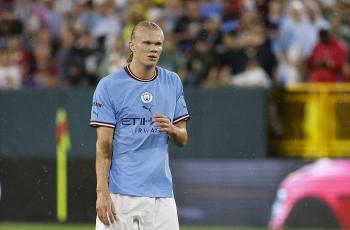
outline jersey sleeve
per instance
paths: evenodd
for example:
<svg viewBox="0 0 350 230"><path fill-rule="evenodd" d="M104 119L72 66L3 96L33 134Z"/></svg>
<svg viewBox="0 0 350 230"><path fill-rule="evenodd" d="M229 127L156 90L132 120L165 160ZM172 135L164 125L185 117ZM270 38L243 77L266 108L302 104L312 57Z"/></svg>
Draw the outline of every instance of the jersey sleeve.
<svg viewBox="0 0 350 230"><path fill-rule="evenodd" d="M177 75L176 88L176 103L174 116L173 121L174 124L179 122L183 120L188 120L190 117L190 115L189 115L186 103L184 96L183 88L182 83L179 77Z"/></svg>
<svg viewBox="0 0 350 230"><path fill-rule="evenodd" d="M94 127L98 127L102 126L106 127L115 128L116 124L115 113L112 103L105 85L103 81L100 81L100 82L97 86L93 96L91 113L90 126Z"/></svg>

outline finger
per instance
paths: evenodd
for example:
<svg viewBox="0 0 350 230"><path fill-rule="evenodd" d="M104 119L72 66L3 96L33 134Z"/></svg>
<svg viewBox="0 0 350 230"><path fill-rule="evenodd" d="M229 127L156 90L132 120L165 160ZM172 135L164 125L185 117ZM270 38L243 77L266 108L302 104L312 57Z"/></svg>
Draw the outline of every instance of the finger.
<svg viewBox="0 0 350 230"><path fill-rule="evenodd" d="M156 124L155 125L159 126L163 126L166 125L166 122L162 121L158 121L154 123Z"/></svg>
<svg viewBox="0 0 350 230"><path fill-rule="evenodd" d="M103 223L103 216L101 210L101 208L96 208L97 215L100 221Z"/></svg>
<svg viewBox="0 0 350 230"><path fill-rule="evenodd" d="M168 118L164 115L160 113L156 113L154 116L154 119L165 119L163 118L167 119Z"/></svg>
<svg viewBox="0 0 350 230"><path fill-rule="evenodd" d="M167 132L171 129L167 126L157 126L157 129L161 132Z"/></svg>
<svg viewBox="0 0 350 230"><path fill-rule="evenodd" d="M167 118L163 118L165 119L160 119L156 121L155 122L156 125L164 126L165 127L169 127L171 124L170 120Z"/></svg>
<svg viewBox="0 0 350 230"><path fill-rule="evenodd" d="M115 220L115 217L112 211L113 210L109 210L108 214L108 218L111 225Z"/></svg>
<svg viewBox="0 0 350 230"><path fill-rule="evenodd" d="M160 123L156 124L156 127L159 129L164 129L168 128L168 125L164 123Z"/></svg>
<svg viewBox="0 0 350 230"><path fill-rule="evenodd" d="M155 112L155 117L163 117L164 115L158 112L156 114Z"/></svg>
<svg viewBox="0 0 350 230"><path fill-rule="evenodd" d="M103 212L101 214L101 223L102 221L105 225L109 226L109 222L108 218L107 209L105 208L103 208Z"/></svg>
<svg viewBox="0 0 350 230"><path fill-rule="evenodd" d="M106 223L104 217L103 212L99 211L101 212L97 212L99 213L97 214L100 221L105 225L106 225Z"/></svg>
<svg viewBox="0 0 350 230"><path fill-rule="evenodd" d="M111 210L115 221L117 221L118 220L116 210L114 205L112 203L111 208Z"/></svg>
<svg viewBox="0 0 350 230"><path fill-rule="evenodd" d="M166 117L163 117L159 118L155 118L155 120L154 121L158 123L162 123L169 124L170 123L170 119Z"/></svg>
<svg viewBox="0 0 350 230"><path fill-rule="evenodd" d="M165 117L160 119L159 120L163 123L169 123L169 119Z"/></svg>
<svg viewBox="0 0 350 230"><path fill-rule="evenodd" d="M108 212L109 213L110 212L106 211L104 216L105 224L105 225L109 226L111 222L109 216Z"/></svg>

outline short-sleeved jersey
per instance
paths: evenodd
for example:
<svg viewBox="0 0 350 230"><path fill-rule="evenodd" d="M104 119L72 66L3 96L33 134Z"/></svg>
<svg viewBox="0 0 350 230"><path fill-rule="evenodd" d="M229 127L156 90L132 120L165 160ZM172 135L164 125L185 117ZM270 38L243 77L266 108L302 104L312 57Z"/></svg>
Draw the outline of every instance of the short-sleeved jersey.
<svg viewBox="0 0 350 230"><path fill-rule="evenodd" d="M166 116L174 123L189 119L189 115L184 97L182 84L178 75L163 68L157 67L153 78L149 80L143 80L134 75L128 65L125 68L103 78L98 84L93 96L90 125L94 127L103 126L115 128L113 140L113 150L112 161L109 176L109 188L111 193L136 196L159 197L173 197L171 172L169 167L168 148L169 136L164 132L160 132L154 124L154 114L161 113Z"/></svg>

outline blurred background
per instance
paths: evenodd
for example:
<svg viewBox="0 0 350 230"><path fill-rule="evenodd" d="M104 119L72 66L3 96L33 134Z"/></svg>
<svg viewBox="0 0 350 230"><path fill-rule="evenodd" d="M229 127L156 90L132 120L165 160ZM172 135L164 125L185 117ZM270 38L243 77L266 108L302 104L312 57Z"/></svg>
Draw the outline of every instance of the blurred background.
<svg viewBox="0 0 350 230"><path fill-rule="evenodd" d="M93 229L95 218L95 180L94 161L96 133L89 126L91 99L95 86L101 78L126 65L129 38L134 25L141 20L153 20L163 28L166 42L158 65L179 73L183 82L191 119L188 123L189 145L181 149L170 145L170 158L181 229L281 229L299 227L310 228L350 229L350 0L342 0L93 0L0 0L0 229Z"/></svg>

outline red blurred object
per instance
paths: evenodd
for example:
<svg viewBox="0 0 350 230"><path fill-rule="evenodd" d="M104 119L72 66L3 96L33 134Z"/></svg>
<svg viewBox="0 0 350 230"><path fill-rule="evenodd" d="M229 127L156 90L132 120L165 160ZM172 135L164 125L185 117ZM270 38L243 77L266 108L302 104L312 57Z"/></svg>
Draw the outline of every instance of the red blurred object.
<svg viewBox="0 0 350 230"><path fill-rule="evenodd" d="M269 228L273 230L279 230L287 227L320 227L350 229L350 160L342 159L336 159L332 160L324 159L305 166L289 175L281 184L278 190L276 198L273 205L271 218L269 224Z"/></svg>
<svg viewBox="0 0 350 230"><path fill-rule="evenodd" d="M309 73L308 80L311 82L336 82L338 77L341 73L343 65L345 64L348 50L346 43L334 37L327 42L328 43L318 42L316 45L308 61L309 69Z"/></svg>

